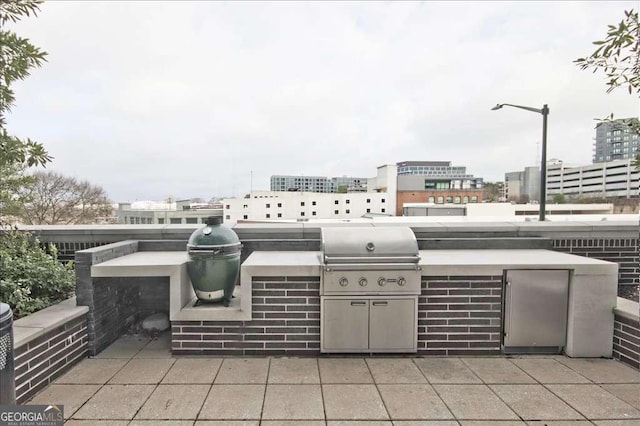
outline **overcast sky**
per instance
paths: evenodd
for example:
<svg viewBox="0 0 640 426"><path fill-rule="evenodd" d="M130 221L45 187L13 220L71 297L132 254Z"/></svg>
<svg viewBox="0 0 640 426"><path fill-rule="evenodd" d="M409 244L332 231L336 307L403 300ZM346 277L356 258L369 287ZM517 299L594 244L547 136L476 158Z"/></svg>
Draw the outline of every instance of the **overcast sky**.
<svg viewBox="0 0 640 426"><path fill-rule="evenodd" d="M591 163L595 119L613 113L618 117L639 116L639 99L621 90L607 95L604 76L580 70L572 61L593 51L592 41L603 38L608 25L621 21L625 9L638 8L638 2L436 2L376 3L156 2L50 2L44 3L40 15L13 26L16 31L49 53L48 62L16 87L17 103L7 121L10 132L42 142L56 160L47 168L103 186L113 201L243 195L253 186L253 190L269 190L269 176L279 174L375 176L377 166L408 160L448 160L487 181L504 180L504 173L539 163L542 116L515 109L489 110L497 103L511 103L541 108L545 102L550 106L548 156L577 164Z"/></svg>

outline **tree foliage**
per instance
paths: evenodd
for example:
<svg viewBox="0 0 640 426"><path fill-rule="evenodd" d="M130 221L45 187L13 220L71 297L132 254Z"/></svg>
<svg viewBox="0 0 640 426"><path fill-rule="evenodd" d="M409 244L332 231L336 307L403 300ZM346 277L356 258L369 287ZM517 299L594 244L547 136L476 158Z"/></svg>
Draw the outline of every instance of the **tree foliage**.
<svg viewBox="0 0 640 426"><path fill-rule="evenodd" d="M38 240L33 238L30 234L13 230L5 230L0 241L0 300L9 304L17 317L23 316L65 299L72 295L75 288L75 281L72 263L64 265L58 261L56 248L52 244L46 252L40 245Z"/></svg>
<svg viewBox="0 0 640 426"><path fill-rule="evenodd" d="M633 10L624 11L624 19L617 25L609 25L605 39L592 42L597 47L591 55L574 61L582 70L593 69L594 73L600 70L604 72L607 78L608 93L619 87L626 87L629 93L640 93L640 29L637 12Z"/></svg>
<svg viewBox="0 0 640 426"><path fill-rule="evenodd" d="M33 175L34 183L23 190L21 194L21 204L17 214L26 224L90 224L99 222L112 215L112 206L103 188L85 181L79 181L72 177L68 177L52 171L45 172L39 171Z"/></svg>
<svg viewBox="0 0 640 426"><path fill-rule="evenodd" d="M2 0L0 4L0 216L12 213L16 203L18 190L32 182L31 178L25 175L26 168L39 165L44 166L53 159L47 152L43 145L28 138L20 138L9 134L6 129L6 116L15 101L15 96L11 86L16 81L24 79L30 75L30 70L43 64L46 59L46 53L30 43L28 39L20 37L13 32L7 29L7 24L16 22L24 17L35 16L42 1L38 0L18 0L6 1Z"/></svg>

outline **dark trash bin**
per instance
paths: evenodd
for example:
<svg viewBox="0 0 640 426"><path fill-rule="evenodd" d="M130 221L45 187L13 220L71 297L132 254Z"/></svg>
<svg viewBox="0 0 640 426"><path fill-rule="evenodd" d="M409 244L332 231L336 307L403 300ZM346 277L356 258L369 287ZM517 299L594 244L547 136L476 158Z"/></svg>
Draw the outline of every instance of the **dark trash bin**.
<svg viewBox="0 0 640 426"><path fill-rule="evenodd" d="M211 217L206 218L206 226L200 228L193 232L189 239L187 246L189 257L187 264L187 270L194 290L199 301L208 302L222 301L225 306L229 306L238 277L240 268L241 243L236 233L228 227L222 225L222 217Z"/></svg>
<svg viewBox="0 0 640 426"><path fill-rule="evenodd" d="M4 303L0 303L0 405L11 405L16 403L15 390L15 370L13 348L13 314L10 306Z"/></svg>

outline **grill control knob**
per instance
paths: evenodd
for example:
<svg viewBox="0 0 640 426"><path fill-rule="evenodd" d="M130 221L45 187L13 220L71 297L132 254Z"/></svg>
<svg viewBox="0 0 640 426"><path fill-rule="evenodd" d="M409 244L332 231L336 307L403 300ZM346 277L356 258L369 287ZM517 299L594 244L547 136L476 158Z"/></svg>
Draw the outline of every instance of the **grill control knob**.
<svg viewBox="0 0 640 426"><path fill-rule="evenodd" d="M339 279L339 285L343 287L347 286L348 284L348 279L345 277L343 277Z"/></svg>
<svg viewBox="0 0 640 426"><path fill-rule="evenodd" d="M385 286L386 284L386 279L384 277L380 277L377 282L378 282L379 287L380 286Z"/></svg>
<svg viewBox="0 0 640 426"><path fill-rule="evenodd" d="M397 280L397 284L402 287L406 285L406 279L403 277L399 277Z"/></svg>
<svg viewBox="0 0 640 426"><path fill-rule="evenodd" d="M368 283L366 278L362 277L361 277L359 281L359 285L363 287L367 285Z"/></svg>

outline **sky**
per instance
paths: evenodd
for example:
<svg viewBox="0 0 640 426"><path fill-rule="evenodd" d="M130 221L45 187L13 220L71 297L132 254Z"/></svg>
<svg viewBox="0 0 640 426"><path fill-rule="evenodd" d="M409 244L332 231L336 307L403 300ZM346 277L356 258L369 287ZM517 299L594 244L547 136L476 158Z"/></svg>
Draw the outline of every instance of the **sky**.
<svg viewBox="0 0 640 426"><path fill-rule="evenodd" d="M573 164L590 164L596 118L639 116L640 100L621 89L607 95L604 75L580 70L572 61L595 50L591 42L605 37L607 25L621 21L624 10L640 7L639 2L603 2L317 2L80 2L48 1L38 14L10 27L48 53L48 63L14 86L17 102L7 120L10 133L42 142L54 158L48 169L102 186L114 202L221 196L242 196L251 190L268 190L270 175L350 176L373 177L378 166L404 161L449 161L488 181L504 180L504 173L539 164L542 133L542 115L512 108L490 111L497 102L537 107L550 106L547 156Z"/></svg>

